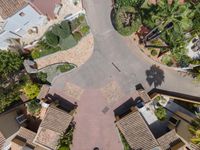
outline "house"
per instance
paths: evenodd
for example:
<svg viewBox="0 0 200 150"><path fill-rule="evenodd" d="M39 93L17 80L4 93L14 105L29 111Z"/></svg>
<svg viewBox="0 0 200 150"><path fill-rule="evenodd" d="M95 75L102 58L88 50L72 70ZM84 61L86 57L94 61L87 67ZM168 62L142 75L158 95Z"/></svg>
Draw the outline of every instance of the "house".
<svg viewBox="0 0 200 150"><path fill-rule="evenodd" d="M66 130L70 124L72 120L72 116L70 115L66 112L56 107L50 106L47 111L44 118L41 123L38 130L36 135L33 141L33 143L48 150L55 150L57 147L60 137Z"/></svg>
<svg viewBox="0 0 200 150"><path fill-rule="evenodd" d="M12 139L10 149L13 150L20 150L25 149L34 150L32 149L37 150L46 150L41 147L34 144L33 141L36 135L36 133L23 127L20 127L19 131L18 131L16 136Z"/></svg>
<svg viewBox="0 0 200 150"><path fill-rule="evenodd" d="M10 147L10 143L12 139L13 138L15 137L20 127L21 126L17 123L16 118L18 115L18 110L21 108L13 110L12 110L6 113L0 115L0 150L1 148L3 149L7 149L7 147Z"/></svg>
<svg viewBox="0 0 200 150"><path fill-rule="evenodd" d="M137 149L150 150L154 148L157 148L159 145L142 117L138 111L136 111L128 114L117 121L116 124L120 131L123 135L132 149Z"/></svg>
<svg viewBox="0 0 200 150"><path fill-rule="evenodd" d="M0 27L0 48L3 49L7 49L7 48L9 44L7 40L13 38L20 39L18 38L23 38L28 31L32 28L34 28L43 24L46 18L46 17L42 15L30 5L28 1L20 0L0 0L0 14L1 18Z"/></svg>
<svg viewBox="0 0 200 150"><path fill-rule="evenodd" d="M160 137L156 139L151 131L148 126L141 114L135 109L128 114L125 116L124 116L116 121L116 125L132 149L152 150L182 150L180 149L186 147L187 143L180 137L175 129L173 129L168 132Z"/></svg>
<svg viewBox="0 0 200 150"><path fill-rule="evenodd" d="M10 111L12 112L7 114L9 115L2 115L0 118L0 149L5 150L20 150L24 149L33 150L56 150L57 148L58 142L61 136L66 130L70 124L72 120L72 116L67 113L67 112L60 109L55 106L49 106L42 121L39 126L39 128L36 132L30 131L32 130L25 128L27 124L21 125L17 123L16 119L17 113L16 115L16 110L14 111Z"/></svg>
<svg viewBox="0 0 200 150"><path fill-rule="evenodd" d="M184 142L188 144L188 147L193 147L193 149L200 149L200 148L197 148L197 146L191 143L190 138L191 140L192 136L188 129L190 125L191 121L192 123L193 118L179 111L178 111L169 119L169 123L168 128L172 130L175 130L177 134Z"/></svg>

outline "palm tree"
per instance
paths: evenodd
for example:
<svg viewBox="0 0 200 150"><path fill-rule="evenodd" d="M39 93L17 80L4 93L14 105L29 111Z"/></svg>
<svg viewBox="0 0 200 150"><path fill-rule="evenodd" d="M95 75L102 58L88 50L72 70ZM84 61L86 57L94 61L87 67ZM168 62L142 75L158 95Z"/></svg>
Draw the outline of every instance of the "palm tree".
<svg viewBox="0 0 200 150"><path fill-rule="evenodd" d="M8 51L9 49L12 53L13 52L17 53L21 55L30 52L26 50L28 49L24 49L25 44L18 38L9 38L11 39L7 39L8 44L9 42Z"/></svg>
<svg viewBox="0 0 200 150"><path fill-rule="evenodd" d="M189 3L185 3L181 5L179 4L179 0L173 0L171 4L168 3L168 0L159 0L157 4L157 12L156 14L152 16L152 19L156 24L161 23L162 23L162 27L161 25L160 28L163 29L163 27L172 22L174 27L174 30L178 32L183 31L181 32L188 31L193 27L192 19L194 16L194 10L193 12L191 8L190 10L191 5Z"/></svg>

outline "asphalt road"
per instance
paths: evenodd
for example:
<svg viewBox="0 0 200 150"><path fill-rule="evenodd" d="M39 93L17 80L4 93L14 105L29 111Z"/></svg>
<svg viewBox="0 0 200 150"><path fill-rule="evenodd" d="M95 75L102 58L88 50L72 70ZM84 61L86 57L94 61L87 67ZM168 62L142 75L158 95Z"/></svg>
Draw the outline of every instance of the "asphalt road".
<svg viewBox="0 0 200 150"><path fill-rule="evenodd" d="M111 23L110 15L112 7L112 4L110 0L83 0L83 4L87 14L87 19L94 37L94 52L91 58L83 65L79 68L74 70L69 73L62 74L53 81L53 86L58 87L64 86L65 81L70 81L84 88L91 89L98 89L109 81L113 80L117 81L123 90L125 94L128 94L134 90L135 90L135 85L141 83L148 91L155 87L160 88L166 90L173 91L190 95L200 96L200 86L193 83L191 77L183 77L175 71L158 65L152 67L155 63L152 61L148 61L139 49L137 44L133 43L128 45L127 40L116 32L113 27ZM147 82L147 75L148 74L149 79Z"/></svg>

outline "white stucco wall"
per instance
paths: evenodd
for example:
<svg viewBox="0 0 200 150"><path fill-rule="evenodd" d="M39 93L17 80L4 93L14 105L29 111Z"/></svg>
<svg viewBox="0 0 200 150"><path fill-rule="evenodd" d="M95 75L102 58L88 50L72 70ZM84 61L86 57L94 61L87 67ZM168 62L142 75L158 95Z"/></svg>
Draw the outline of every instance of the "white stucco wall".
<svg viewBox="0 0 200 150"><path fill-rule="evenodd" d="M23 37L28 30L29 29L32 27L42 25L46 17L41 15L34 9L29 5L28 5L21 10L17 12L17 13L10 17L5 20L4 32L1 34L0 35L0 48L3 49L7 48L8 44L6 41L7 38L19 37ZM20 13L24 12L24 16L20 16ZM15 33L17 35L15 35L11 33ZM18 35L20 36L17 36Z"/></svg>

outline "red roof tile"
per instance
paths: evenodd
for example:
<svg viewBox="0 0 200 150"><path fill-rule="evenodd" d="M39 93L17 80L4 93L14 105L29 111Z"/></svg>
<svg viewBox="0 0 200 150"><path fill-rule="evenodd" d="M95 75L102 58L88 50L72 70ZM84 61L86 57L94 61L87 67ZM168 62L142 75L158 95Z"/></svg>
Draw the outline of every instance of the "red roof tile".
<svg viewBox="0 0 200 150"><path fill-rule="evenodd" d="M0 16L4 19L6 19L14 14L18 11L20 10L27 5L27 4L28 3L23 0L0 0Z"/></svg>
<svg viewBox="0 0 200 150"><path fill-rule="evenodd" d="M50 19L54 19L55 17L54 11L56 4L61 4L61 0L30 0L30 5L31 3L33 7L42 14L45 15Z"/></svg>

